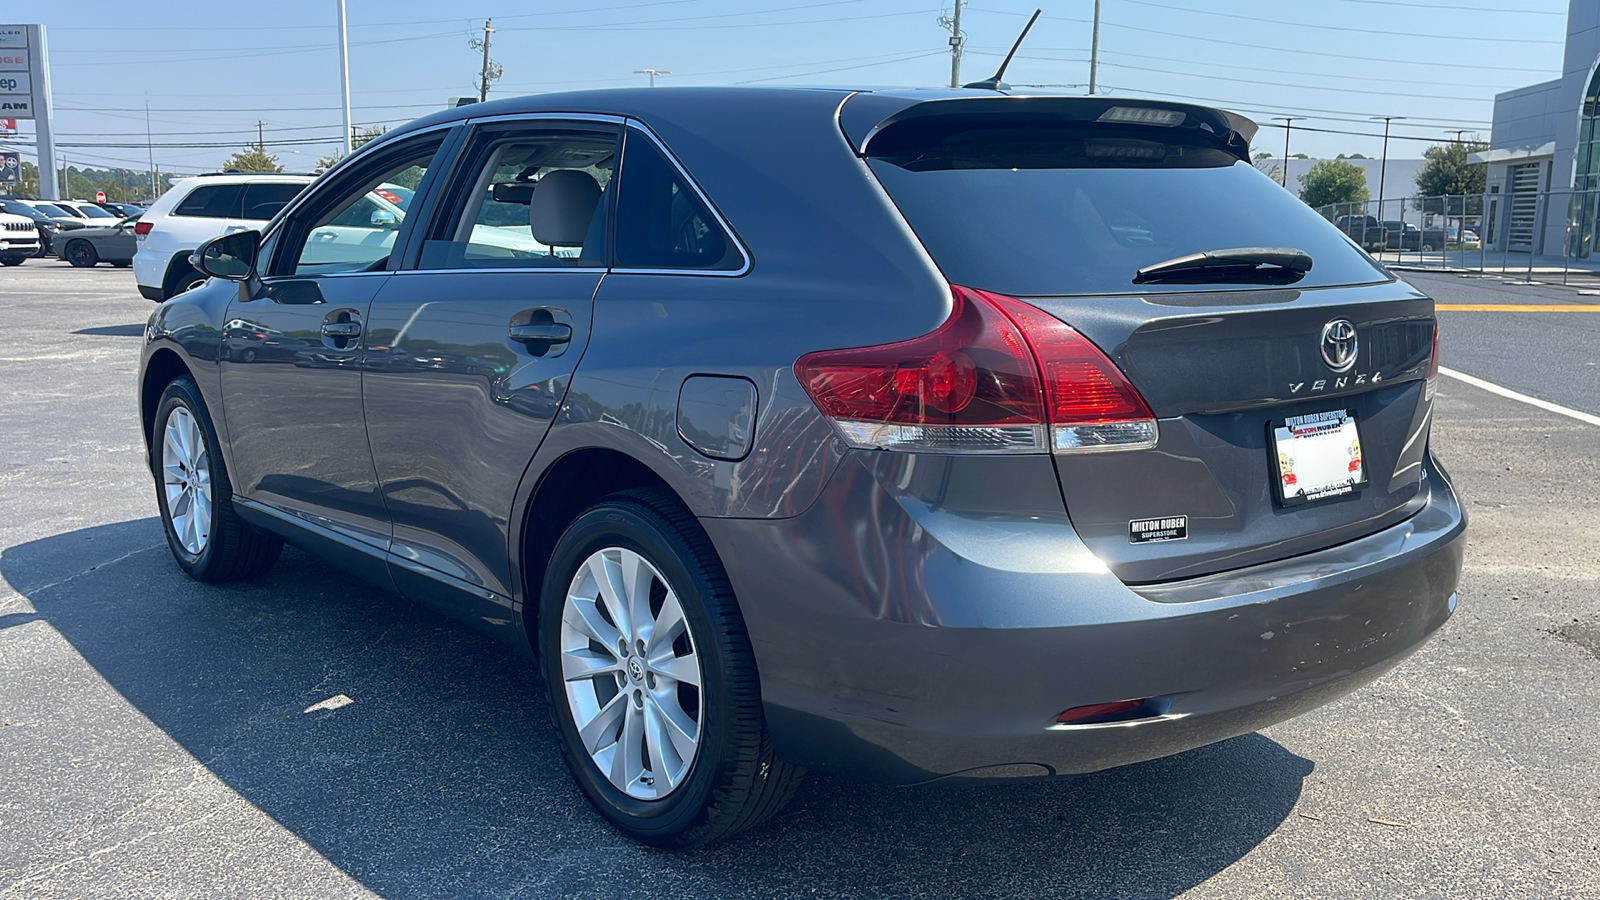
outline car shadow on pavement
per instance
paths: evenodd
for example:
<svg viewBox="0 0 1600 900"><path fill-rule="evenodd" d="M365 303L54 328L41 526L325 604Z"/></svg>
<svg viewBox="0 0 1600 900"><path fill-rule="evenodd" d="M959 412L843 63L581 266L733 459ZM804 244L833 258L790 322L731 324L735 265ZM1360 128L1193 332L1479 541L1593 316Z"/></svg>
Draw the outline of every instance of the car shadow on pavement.
<svg viewBox="0 0 1600 900"><path fill-rule="evenodd" d="M145 324L129 324L123 325L90 327L73 331L72 334L91 336L110 336L137 337L145 334L146 328Z"/></svg>
<svg viewBox="0 0 1600 900"><path fill-rule="evenodd" d="M1203 881L1263 842L1291 813L1312 764L1258 734L1172 757L1083 778L907 789L812 777L786 813L746 834L704 851L673 855L633 845L603 823L573 786L559 756L533 665L489 639L291 549L264 580L246 585L208 586L187 581L172 562L154 518L81 529L7 548L0 555L0 574L38 610L10 624L42 619L64 636L121 696L235 791L381 896L943 896L1169 897ZM354 702L335 709L307 709L341 693Z"/></svg>

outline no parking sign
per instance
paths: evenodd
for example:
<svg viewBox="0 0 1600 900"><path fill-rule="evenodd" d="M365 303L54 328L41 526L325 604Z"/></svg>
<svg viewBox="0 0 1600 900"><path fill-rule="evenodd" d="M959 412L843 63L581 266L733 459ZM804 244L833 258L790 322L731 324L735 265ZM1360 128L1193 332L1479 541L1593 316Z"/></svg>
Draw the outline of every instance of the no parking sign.
<svg viewBox="0 0 1600 900"><path fill-rule="evenodd" d="M0 153L0 183L15 183L20 181L20 157L14 153Z"/></svg>

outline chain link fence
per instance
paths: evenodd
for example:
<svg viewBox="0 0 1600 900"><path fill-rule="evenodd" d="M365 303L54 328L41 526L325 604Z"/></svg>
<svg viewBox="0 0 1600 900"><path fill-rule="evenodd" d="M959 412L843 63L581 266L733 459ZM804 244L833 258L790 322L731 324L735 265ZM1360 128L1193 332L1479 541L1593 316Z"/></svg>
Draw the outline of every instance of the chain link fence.
<svg viewBox="0 0 1600 900"><path fill-rule="evenodd" d="M1422 196L1326 205L1315 210L1386 265L1404 268L1435 268L1467 273L1515 277L1522 281L1600 286L1600 189L1582 190L1520 191L1507 194Z"/></svg>

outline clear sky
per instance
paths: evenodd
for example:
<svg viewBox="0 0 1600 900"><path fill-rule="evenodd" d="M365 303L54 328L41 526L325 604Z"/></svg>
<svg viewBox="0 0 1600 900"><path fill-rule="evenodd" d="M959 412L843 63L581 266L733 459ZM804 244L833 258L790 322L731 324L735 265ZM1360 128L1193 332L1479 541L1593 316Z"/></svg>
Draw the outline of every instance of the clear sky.
<svg viewBox="0 0 1600 900"><path fill-rule="evenodd" d="M1277 115L1310 116L1295 126L1293 153L1379 153L1374 115L1405 115L1395 135L1440 140L1448 128L1488 132L1494 93L1558 76L1565 29L1565 3L1550 0L1103 0L1099 80L1102 94L1189 99L1223 106L1264 122ZM348 0L352 99L356 124L396 124L443 106L447 97L472 94L480 56L467 43L493 17L492 56L505 71L490 97L645 83L637 68L668 70L658 86L736 83L933 86L949 83L948 33L938 22L949 0L593 0L584 4L515 0ZM290 170L309 170L340 136L335 0L51 0L7 3L0 24L44 22L52 55L58 141L72 165L146 167L144 103L148 97L156 160L166 172L212 169L236 147L256 138L258 119L270 148ZM973 0L962 15L968 42L962 80L986 78L1037 4L1045 12L1006 77L1014 84L1058 85L1082 92L1087 81L1093 0ZM1401 138L1390 145L1392 157L1418 157L1427 142ZM1263 127L1257 148L1282 153L1282 130ZM31 157L29 124L16 147ZM225 147L171 147L162 144L220 143Z"/></svg>

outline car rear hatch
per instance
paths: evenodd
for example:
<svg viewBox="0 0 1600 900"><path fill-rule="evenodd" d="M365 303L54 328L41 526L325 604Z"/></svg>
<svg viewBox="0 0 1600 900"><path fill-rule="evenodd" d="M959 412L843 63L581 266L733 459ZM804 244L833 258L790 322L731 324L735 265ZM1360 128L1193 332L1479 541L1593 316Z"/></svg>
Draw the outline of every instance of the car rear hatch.
<svg viewBox="0 0 1600 900"><path fill-rule="evenodd" d="M1158 422L1153 448L1056 451L1054 460L1067 510L1079 535L1122 580L1136 584L1185 578L1305 553L1371 533L1412 515L1426 499L1425 466L1435 353L1433 302L1373 263L1334 227L1249 164L1248 139L1255 126L1230 114L1187 105L1083 98L953 97L906 105L883 116L892 101L863 94L848 102L841 124L950 283L1020 299L1077 329L1120 367ZM1220 250L1222 259L1191 256Z"/></svg>

